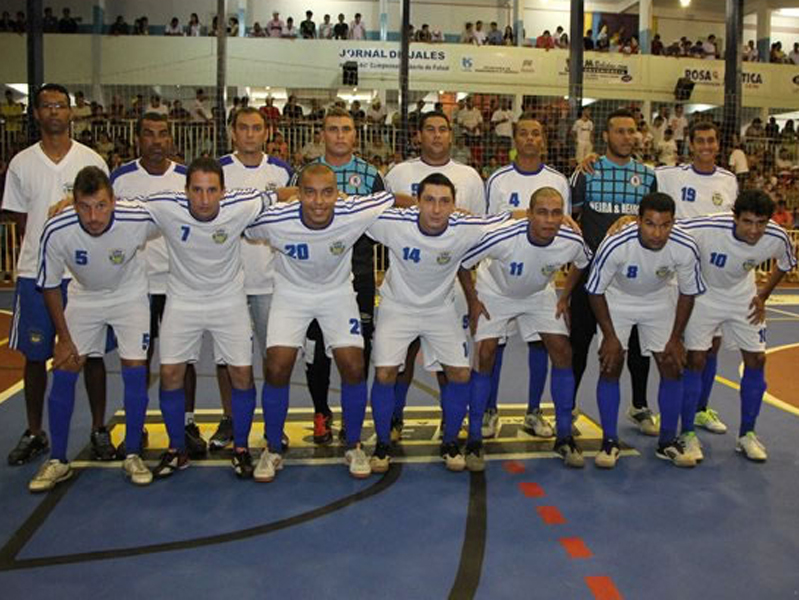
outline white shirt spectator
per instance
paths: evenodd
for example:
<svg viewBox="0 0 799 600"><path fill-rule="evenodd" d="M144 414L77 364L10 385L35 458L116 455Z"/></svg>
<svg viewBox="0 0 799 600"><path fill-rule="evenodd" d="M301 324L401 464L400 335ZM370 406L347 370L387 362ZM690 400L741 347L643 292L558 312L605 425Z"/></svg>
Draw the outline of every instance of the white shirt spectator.
<svg viewBox="0 0 799 600"><path fill-rule="evenodd" d="M318 39L332 39L333 35L333 24L328 22L329 23L324 23L320 24L318 31Z"/></svg>
<svg viewBox="0 0 799 600"><path fill-rule="evenodd" d="M188 36L193 37L200 37L202 34L202 24L198 22L198 23L188 25Z"/></svg>
<svg viewBox="0 0 799 600"><path fill-rule="evenodd" d="M457 118L458 123L462 128L471 132L474 134L476 129L482 124L483 120L481 112L476 107L468 108L468 107L458 112Z"/></svg>
<svg viewBox="0 0 799 600"><path fill-rule="evenodd" d="M729 162L731 170L737 175L746 174L749 172L747 156L741 148L736 148L731 153Z"/></svg>
<svg viewBox="0 0 799 600"><path fill-rule="evenodd" d="M744 47L742 59L743 57L743 61L754 62L759 62L759 57L757 47L748 45Z"/></svg>
<svg viewBox="0 0 799 600"><path fill-rule="evenodd" d="M284 26L284 22L277 17L276 17L268 21L266 28L269 37L281 37L283 32Z"/></svg>
<svg viewBox="0 0 799 600"><path fill-rule="evenodd" d="M148 105L145 110L145 113L153 113L167 115L168 117L169 109L164 103L159 103L158 107L151 104Z"/></svg>
<svg viewBox="0 0 799 600"><path fill-rule="evenodd" d="M366 40L366 30L363 21L352 21L350 25L349 32L349 38L353 40Z"/></svg>
<svg viewBox="0 0 799 600"><path fill-rule="evenodd" d="M385 124L387 113L386 108L382 105L378 108L371 104L367 112L367 120L373 123L381 124Z"/></svg>
<svg viewBox="0 0 799 600"><path fill-rule="evenodd" d="M673 166L676 165L677 151L677 146L676 142L673 138L668 140L663 140L656 146L658 161L662 164L669 166Z"/></svg>
<svg viewBox="0 0 799 600"><path fill-rule="evenodd" d="M482 29L478 30L475 27L474 33L475 43L478 45L485 45L487 40L487 36L486 32Z"/></svg>
<svg viewBox="0 0 799 600"><path fill-rule="evenodd" d="M513 119L514 115L511 110L496 109L491 118L492 124L496 123L495 128L495 132L497 136L511 138L513 137Z"/></svg>
<svg viewBox="0 0 799 600"><path fill-rule="evenodd" d="M710 41L711 40L707 40L703 43L704 59L715 59L717 50L715 44Z"/></svg>
<svg viewBox="0 0 799 600"><path fill-rule="evenodd" d="M793 50L788 54L788 58L791 63L795 65L799 65L799 50Z"/></svg>
<svg viewBox="0 0 799 600"><path fill-rule="evenodd" d="M669 123L669 128L672 129L674 136L674 140L681 141L685 139L685 131L688 126L688 120L683 113L683 115L679 116L676 115L672 117Z"/></svg>
<svg viewBox="0 0 799 600"><path fill-rule="evenodd" d="M179 36L183 35L183 30L179 23L177 23L173 26L171 23L166 25L165 30L165 35L175 36Z"/></svg>
<svg viewBox="0 0 799 600"><path fill-rule="evenodd" d="M201 100L195 97L191 111L191 121L197 123L204 123L209 121L212 119L212 115L208 99Z"/></svg>
<svg viewBox="0 0 799 600"><path fill-rule="evenodd" d="M579 143L591 143L594 127L593 121L589 119L584 119L580 118L573 124L572 130L576 136L576 141Z"/></svg>

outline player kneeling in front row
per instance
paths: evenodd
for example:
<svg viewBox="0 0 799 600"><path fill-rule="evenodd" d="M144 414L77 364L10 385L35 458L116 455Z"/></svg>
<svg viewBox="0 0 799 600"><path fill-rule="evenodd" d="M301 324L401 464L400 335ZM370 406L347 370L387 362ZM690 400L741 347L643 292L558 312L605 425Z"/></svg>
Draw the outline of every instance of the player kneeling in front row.
<svg viewBox="0 0 799 600"><path fill-rule="evenodd" d="M693 239L674 225L675 204L670 196L654 192L644 197L640 205L637 221L605 239L598 248L586 287L590 302L602 334L599 351L600 373L597 389L597 398L603 432L602 447L595 460L597 467L614 468L620 451L618 442L617 425L620 397L619 379L631 329L637 324L642 351L654 355L660 374L658 401L662 415L657 456L681 467L693 467L697 462L676 436L682 401L682 371L686 360L682 337L697 295L706 291L700 270L699 251ZM670 282L676 276L678 290Z"/></svg>
<svg viewBox="0 0 799 600"><path fill-rule="evenodd" d="M74 206L54 216L46 223L41 239L37 285L43 290L44 300L57 332L54 359L53 381L48 403L52 444L51 459L41 467L29 484L30 492L47 491L73 474L67 459L68 435L75 397L75 387L79 372L88 356L102 356L105 352L107 327L112 327L117 337L122 370L126 424L124 473L136 485L148 485L153 475L140 459L141 440L148 398L146 387L146 357L149 344L149 306L145 273L137 249L158 232L153 221L139 203L115 203L110 182L106 174L97 167L84 167L74 181ZM69 287L69 303L65 310L60 288L62 278L68 270L74 276Z"/></svg>
<svg viewBox="0 0 799 600"><path fill-rule="evenodd" d="M480 443L482 417L491 391L491 377L499 342L512 319L516 319L523 339L529 342L539 334L553 363L551 391L556 410L557 436L553 450L562 456L566 465L579 468L584 465L583 457L571 434L572 420L571 413L574 384L571 347L568 336L569 314L569 297L591 259L591 253L579 233L562 224L564 213L564 197L555 188L545 187L534 192L530 199L526 220L510 222L486 234L480 242L464 259L463 266L468 269L478 263L476 293L468 290L470 317L476 325L476 368L472 375L472 387L469 417L471 443ZM555 274L565 265L572 263L560 300L550 283Z"/></svg>
<svg viewBox="0 0 799 600"><path fill-rule="evenodd" d="M455 186L444 174L434 172L423 179L418 186L418 206L404 210L387 210L367 231L368 235L388 248L390 253L390 265L380 289L381 302L377 314L373 361L376 369L371 395L373 414L378 442L371 463L373 472L384 472L389 468L392 415L395 407L394 388L400 366L404 363L408 348L415 339L420 337L426 352L425 367L436 372L443 368L446 378L442 391L442 405L445 423L441 453L448 469L461 472L467 466L472 470L482 470L484 466L482 449L476 447L465 459L458 446L457 437L468 405L470 372L468 343L454 304L454 285L456 276L470 278L470 273L460 268L461 261L489 228L508 219L509 213L484 218L453 214L456 209ZM475 423L479 435L482 416Z"/></svg>
<svg viewBox="0 0 799 600"><path fill-rule="evenodd" d="M767 459L766 449L755 434L755 424L766 388L764 375L765 359L765 301L786 273L797 266L797 261L791 241L784 229L769 220L774 211L774 203L766 193L757 189L740 193L734 204L733 213L694 218L679 222L679 226L691 234L700 250L702 272L708 287L707 293L698 298L685 332L685 345L688 350L688 366L684 380L683 433L689 446L701 459L701 446L694 432L694 417L702 388L702 374L714 334L720 330L725 340L741 349L744 368L740 389L741 405L741 420L736 449L751 460L761 462ZM756 266L775 258L776 264L765 284L758 290L752 272Z"/></svg>

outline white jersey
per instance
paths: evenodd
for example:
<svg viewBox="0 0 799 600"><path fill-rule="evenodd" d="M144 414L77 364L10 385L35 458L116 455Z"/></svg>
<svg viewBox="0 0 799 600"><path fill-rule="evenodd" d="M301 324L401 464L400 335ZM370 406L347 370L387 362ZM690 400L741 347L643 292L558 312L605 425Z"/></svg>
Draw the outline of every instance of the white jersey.
<svg viewBox="0 0 799 600"><path fill-rule="evenodd" d="M525 299L547 287L557 272L566 264L573 263L580 269L586 268L591 259L592 253L580 235L567 226L562 225L555 238L545 246L537 245L528 238L529 222L525 220L514 220L485 234L479 243L463 260L463 268L470 268L480 262L477 272L477 290L515 299Z"/></svg>
<svg viewBox="0 0 799 600"><path fill-rule="evenodd" d="M704 293L706 286L700 269L699 250L693 238L675 225L664 248L655 251L644 247L640 241L638 223L625 226L620 232L606 238L598 247L586 288L589 294L606 294L609 303L618 302L629 304L633 302L637 305L662 304L664 296L672 278L676 277L680 293L686 295L696 295Z"/></svg>
<svg viewBox="0 0 799 600"><path fill-rule="evenodd" d="M724 211L731 211L738 194L738 184L735 175L723 168L715 167L712 173L700 173L690 164L672 167L659 167L655 169L658 191L668 194L675 201L677 218L685 218L703 216Z"/></svg>
<svg viewBox="0 0 799 600"><path fill-rule="evenodd" d="M170 269L166 294L197 302L202 300L236 296L244 293L240 246L240 238L244 230L260 213L264 205L264 193L256 189L228 190L221 201L218 214L210 221L199 221L190 213L188 200L185 193L158 194L147 197L145 205L161 231L168 249Z"/></svg>
<svg viewBox="0 0 799 600"><path fill-rule="evenodd" d="M305 295L335 290L351 284L352 270L352 248L358 239L394 201L394 195L385 191L369 196L352 196L345 200L336 200L332 221L325 228L313 229L306 226L303 220L301 203L281 204L265 209L255 222L248 227L245 234L249 239L264 240L268 241L277 254L275 268L275 293L287 292Z"/></svg>
<svg viewBox="0 0 799 600"><path fill-rule="evenodd" d="M219 164L223 167L226 189L243 188L253 188L265 191L271 191L287 186L293 174L292 169L284 162L274 157L263 154L261 163L253 167L245 166L234 153L219 158ZM273 250L265 243L241 238L241 250L244 273L244 281L245 293L249 295L272 294L274 282ZM269 201L273 196L264 196L265 201Z"/></svg>
<svg viewBox="0 0 799 600"><path fill-rule="evenodd" d="M450 298L462 258L478 242L488 229L501 223L510 218L508 213L491 217L465 216L457 213L450 216L446 229L439 234L431 235L423 233L419 225L419 208L386 210L367 231L367 235L388 248L390 253L390 265L380 289L381 298L392 300L406 307L423 309L441 306Z"/></svg>
<svg viewBox="0 0 799 600"><path fill-rule="evenodd" d="M797 266L797 261L791 241L785 230L774 222L769 222L764 235L754 246L736 238L734 234L735 228L733 214L720 214L706 217L681 220L678 225L695 239L700 252L702 272L710 292L721 294L731 302L748 302L756 293L754 270L760 264L770 259L776 259L778 269L786 272Z"/></svg>
<svg viewBox="0 0 799 600"><path fill-rule="evenodd" d="M167 170L161 175L153 175L145 170L138 159L127 163L114 170L111 175L111 181L115 197L123 200L137 198L141 198L161 192L179 192L185 189L186 181L186 167L171 161ZM144 257L150 294L165 294L169 269L168 255L164 239L161 235L147 242L144 251Z"/></svg>
<svg viewBox="0 0 799 600"><path fill-rule="evenodd" d="M57 203L72 192L74 180L80 170L87 166L95 166L101 168L107 175L108 169L102 158L91 149L73 140L69 150L59 163L54 163L46 156L39 143L30 146L13 157L8 166L2 209L26 214L25 234L23 239L17 266L18 277L36 278L37 266L40 239L50 206Z"/></svg>
<svg viewBox="0 0 799 600"><path fill-rule="evenodd" d="M524 210L528 208L532 194L539 189L546 187L552 187L560 193L564 200L564 214L571 215L571 189L567 179L564 175L552 168L542 163L535 172L527 172L520 169L514 162L497 170L488 180L486 184L487 214L497 214L505 211Z"/></svg>
<svg viewBox="0 0 799 600"><path fill-rule="evenodd" d="M41 238L37 286L44 289L57 288L67 270L74 275L69 287L70 303L77 299L108 303L109 299L119 301L147 294L147 284L142 261L136 251L150 237L157 235L158 230L148 211L139 203L131 203L120 201L116 203L109 227L100 235L91 235L82 226L74 208L69 208L47 221Z"/></svg>
<svg viewBox="0 0 799 600"><path fill-rule="evenodd" d="M475 215L485 214L486 210L484 186L482 178L473 168L453 160L441 166L433 166L426 163L420 158L414 158L398 164L389 171L385 178L387 186L392 192L409 194L416 197L418 190L418 185L424 178L433 173L440 173L446 176L454 184L456 192L456 205Z"/></svg>

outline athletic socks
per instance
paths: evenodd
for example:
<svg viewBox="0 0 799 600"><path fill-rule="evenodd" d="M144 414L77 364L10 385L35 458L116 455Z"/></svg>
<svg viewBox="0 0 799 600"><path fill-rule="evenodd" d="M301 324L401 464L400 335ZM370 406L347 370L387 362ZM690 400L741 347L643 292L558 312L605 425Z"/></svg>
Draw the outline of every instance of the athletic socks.
<svg viewBox="0 0 799 600"><path fill-rule="evenodd" d="M289 403L289 385L276 387L265 382L262 391L262 404L269 452L280 453L282 449L282 436Z"/></svg>
<svg viewBox="0 0 799 600"><path fill-rule="evenodd" d="M347 441L348 447L352 447L356 444L360 442L361 432L364 419L367 402L367 385L365 381L362 381L354 385L342 382L341 402L344 426L346 431Z"/></svg>
<svg viewBox="0 0 799 600"><path fill-rule="evenodd" d="M123 402L125 413L125 446L127 454L141 454L142 435L148 402L147 383L147 366L127 367L122 366L121 373L124 385L124 398Z"/></svg>
<svg viewBox="0 0 799 600"><path fill-rule="evenodd" d="M378 442L390 444L391 421L392 417L395 413L394 409L395 395L395 385L379 383L375 378L371 390L371 395L372 415Z"/></svg>
<svg viewBox="0 0 799 600"><path fill-rule="evenodd" d="M468 413L469 411L469 420L468 437L469 441L478 441L482 440L482 436L481 429L483 416L486 410L486 405L492 392L493 382L493 372L491 376L483 374L473 370L471 375L470 395Z"/></svg>
<svg viewBox="0 0 799 600"><path fill-rule="evenodd" d="M247 448L256 402L256 392L255 387L248 388L243 390L232 387L232 404L234 439L234 446L237 448Z"/></svg>
<svg viewBox="0 0 799 600"><path fill-rule="evenodd" d="M48 401L49 420L51 440L51 458L67 462L67 448L71 417L73 412L75 397L75 387L79 373L60 370L54 370L52 385Z"/></svg>
<svg viewBox="0 0 799 600"><path fill-rule="evenodd" d="M399 419L403 419L403 412L406 405L408 392L409 392L409 385L404 382L397 381L394 385L394 400L393 417Z"/></svg>
<svg viewBox="0 0 799 600"><path fill-rule="evenodd" d="M548 365L548 355L545 348L542 344L534 343L528 345L528 359L529 373L528 396L528 412L539 409L544 389L546 384Z"/></svg>
<svg viewBox="0 0 799 600"><path fill-rule="evenodd" d="M573 372L571 368L557 368L553 367L550 387L553 400L555 405L556 419L557 438L562 439L571 436L572 419L571 408L575 385L575 381ZM543 352L544 356L544 365L546 366L546 352ZM544 375L546 375L546 368L544 368Z"/></svg>
<svg viewBox="0 0 799 600"><path fill-rule="evenodd" d="M745 436L749 431L754 431L756 422L767 386L764 376L764 369L752 369L745 366L740 389L741 405L741 420L739 436Z"/></svg>
<svg viewBox="0 0 799 600"><path fill-rule="evenodd" d="M606 379L600 376L597 386L597 399L604 439L618 439L617 426L620 398L620 390L619 381Z"/></svg>
<svg viewBox="0 0 799 600"><path fill-rule="evenodd" d="M470 390L470 384L449 382L442 388L441 397L445 428L444 429L443 441L445 444L457 441L458 433L466 413Z"/></svg>
<svg viewBox="0 0 799 600"><path fill-rule="evenodd" d="M685 433L694 431L694 421L697 410L697 403L702 392L703 380L703 373L686 369L683 375L683 398L681 410L681 432Z"/></svg>
<svg viewBox="0 0 799 600"><path fill-rule="evenodd" d="M185 392L183 388L175 390L168 390L160 389L159 394L159 402L163 420L165 424L169 438L169 447L182 452L185 448L184 416L185 408Z"/></svg>
<svg viewBox="0 0 799 600"><path fill-rule="evenodd" d="M660 381L658 395L658 404L661 415L661 420L659 438L659 444L665 445L671 442L675 439L683 401L683 383L682 378L674 380L672 379L661 378Z"/></svg>
<svg viewBox="0 0 799 600"><path fill-rule="evenodd" d="M497 346L493 368L491 374L491 386L490 393L487 400L486 409L496 410L498 401L498 393L500 382L503 358L506 345L502 344Z"/></svg>
<svg viewBox="0 0 799 600"><path fill-rule="evenodd" d="M701 393L699 396L696 411L704 411L708 405L717 370L717 354L708 353L705 366L701 378Z"/></svg>

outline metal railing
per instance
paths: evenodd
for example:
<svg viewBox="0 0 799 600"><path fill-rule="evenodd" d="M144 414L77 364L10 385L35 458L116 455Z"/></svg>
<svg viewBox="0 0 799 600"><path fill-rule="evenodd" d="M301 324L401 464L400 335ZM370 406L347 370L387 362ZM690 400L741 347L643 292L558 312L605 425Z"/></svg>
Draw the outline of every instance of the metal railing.
<svg viewBox="0 0 799 600"><path fill-rule="evenodd" d="M16 268L19 252L20 240L17 234L16 223L11 221L0 221L0 283L16 282Z"/></svg>

